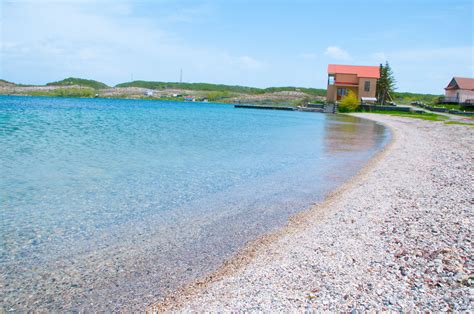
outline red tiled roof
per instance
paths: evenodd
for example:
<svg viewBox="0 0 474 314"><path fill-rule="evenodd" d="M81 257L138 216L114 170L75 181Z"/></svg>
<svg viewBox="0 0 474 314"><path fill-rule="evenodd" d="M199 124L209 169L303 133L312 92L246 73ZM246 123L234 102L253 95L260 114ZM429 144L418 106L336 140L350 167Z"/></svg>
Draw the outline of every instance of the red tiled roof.
<svg viewBox="0 0 474 314"><path fill-rule="evenodd" d="M359 77L368 78L380 78L380 71L378 66L363 66L345 65L329 64L328 67L328 74L334 74L338 73L345 74L355 74Z"/></svg>
<svg viewBox="0 0 474 314"><path fill-rule="evenodd" d="M468 90L474 90L474 78L470 78L454 77L455 82L459 88L459 89ZM450 86L452 79L445 89L456 89L455 86Z"/></svg>

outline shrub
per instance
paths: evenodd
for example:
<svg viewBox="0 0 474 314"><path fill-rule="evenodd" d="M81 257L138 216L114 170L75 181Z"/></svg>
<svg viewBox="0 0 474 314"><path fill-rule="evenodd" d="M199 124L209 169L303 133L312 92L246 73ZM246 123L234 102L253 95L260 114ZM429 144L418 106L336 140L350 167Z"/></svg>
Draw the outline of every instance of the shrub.
<svg viewBox="0 0 474 314"><path fill-rule="evenodd" d="M342 98L339 104L338 108L340 112L351 112L355 111L358 107L359 105L359 101L356 95L353 91L350 90L347 95Z"/></svg>

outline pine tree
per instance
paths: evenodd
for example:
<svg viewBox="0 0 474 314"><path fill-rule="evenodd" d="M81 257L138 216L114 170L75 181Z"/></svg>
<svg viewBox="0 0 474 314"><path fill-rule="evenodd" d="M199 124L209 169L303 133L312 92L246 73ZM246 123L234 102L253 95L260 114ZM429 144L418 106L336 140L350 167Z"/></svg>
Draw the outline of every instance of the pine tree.
<svg viewBox="0 0 474 314"><path fill-rule="evenodd" d="M380 79L377 81L376 94L377 99L380 104L385 105L388 101L392 100L392 95L395 89L395 85L396 81L394 77L393 72L388 62L386 60L385 66L380 63Z"/></svg>

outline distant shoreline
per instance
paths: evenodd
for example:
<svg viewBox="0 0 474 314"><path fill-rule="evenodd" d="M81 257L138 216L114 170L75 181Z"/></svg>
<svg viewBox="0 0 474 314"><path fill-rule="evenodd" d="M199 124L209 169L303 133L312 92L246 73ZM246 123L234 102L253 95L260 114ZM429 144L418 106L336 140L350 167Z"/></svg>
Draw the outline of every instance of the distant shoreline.
<svg viewBox="0 0 474 314"><path fill-rule="evenodd" d="M325 102L325 90L319 89L288 87L275 87L263 89L249 87L199 83L178 83L144 82L140 81L129 83L120 84L114 87L110 87L100 82L86 80L82 80L76 83L83 83L89 85L69 85L69 81L52 83L42 86L33 86L19 85L0 80L0 95L25 96L38 96L84 98L129 99L183 101L240 104L245 103L296 106L312 102Z"/></svg>
<svg viewBox="0 0 474 314"><path fill-rule="evenodd" d="M87 99L110 100L121 100L144 101L169 102L186 103L204 104L208 103L210 104L233 105L239 105L255 107L263 107L267 106L277 108L289 108L293 110L298 110L300 107L300 105L289 102L278 102L262 100L258 101L253 101L237 100L233 102L216 101L200 100L188 100L173 98L160 98L142 97L138 98L128 97L85 97L63 96L34 95L22 94L1 94L0 92L0 97L4 96L9 97L47 97L59 99Z"/></svg>
<svg viewBox="0 0 474 314"><path fill-rule="evenodd" d="M324 103L326 99L326 89L322 88L292 87L293 86L258 88L245 86L203 83L167 82L143 81L135 81L118 84L112 87L98 81L70 77L60 81L47 83L46 85L27 85L17 84L0 79L0 95L17 95L86 98L129 99L143 99L164 100L183 101L187 100L204 101L216 103L244 104L249 103L263 105L298 106L310 103ZM395 92L394 97L395 102L407 104L413 101L421 101L425 103L434 103L440 95L399 92Z"/></svg>

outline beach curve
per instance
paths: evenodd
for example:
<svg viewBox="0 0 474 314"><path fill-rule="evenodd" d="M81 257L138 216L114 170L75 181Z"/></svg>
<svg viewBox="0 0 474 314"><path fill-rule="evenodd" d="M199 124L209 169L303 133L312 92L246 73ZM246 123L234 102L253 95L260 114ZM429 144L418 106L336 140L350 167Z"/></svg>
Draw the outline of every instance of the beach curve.
<svg viewBox="0 0 474 314"><path fill-rule="evenodd" d="M251 243L218 271L157 303L150 310L156 311L268 311L326 309L332 310L409 309L454 310L471 309L468 290L469 275L473 263L469 256L469 241L472 216L470 209L472 159L469 155L473 146L472 127L372 114L355 114L386 125L392 130L392 140L357 174L328 196L325 201L291 218L287 226Z"/></svg>

